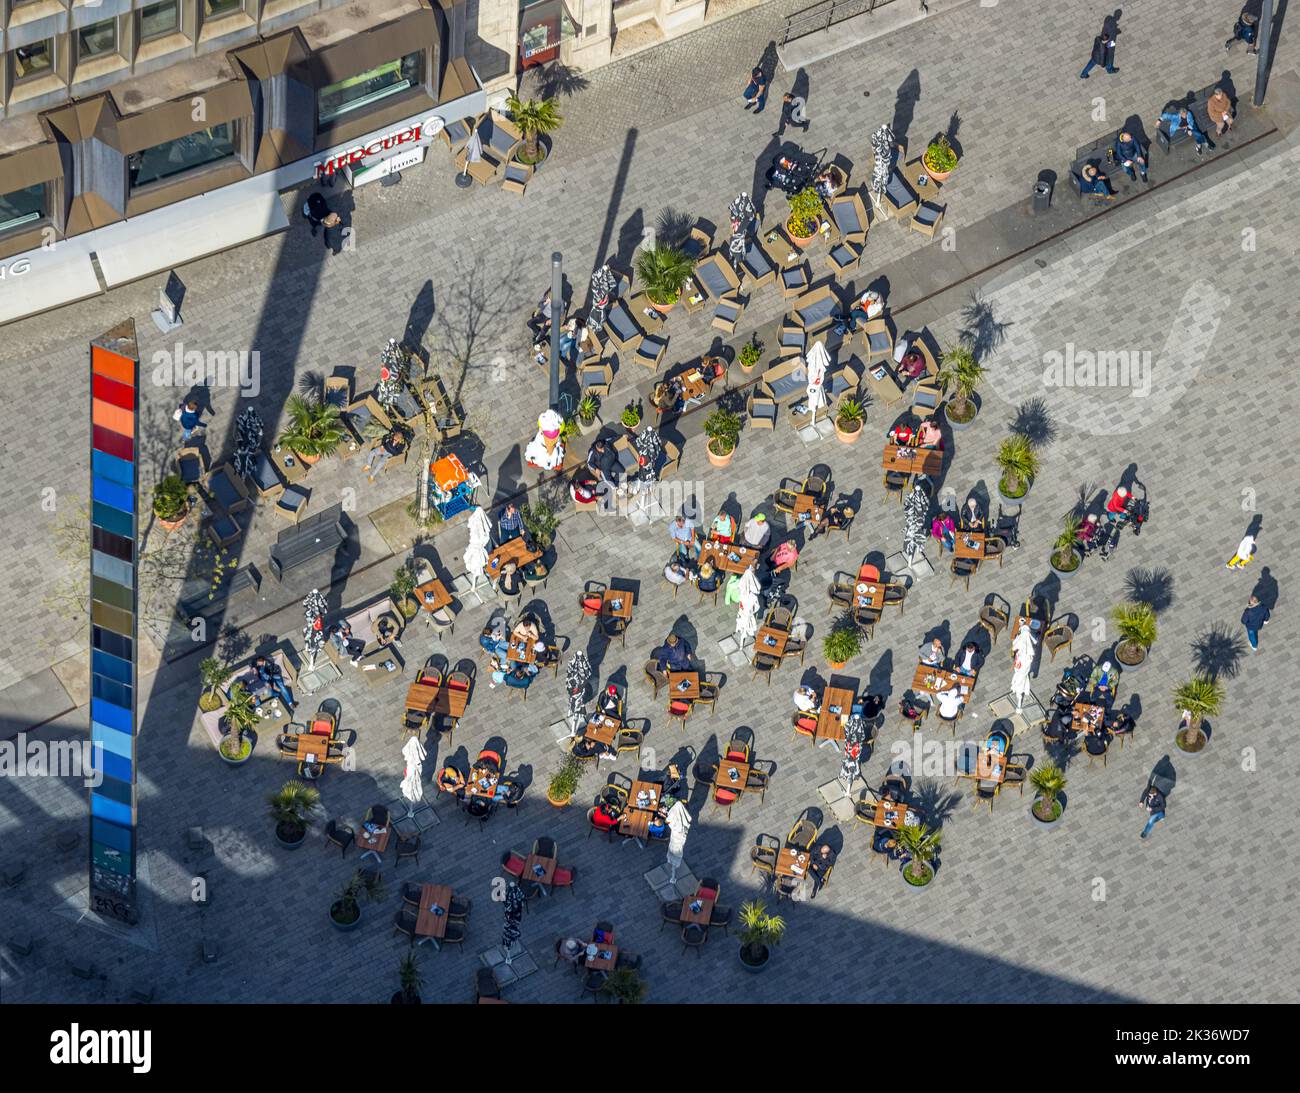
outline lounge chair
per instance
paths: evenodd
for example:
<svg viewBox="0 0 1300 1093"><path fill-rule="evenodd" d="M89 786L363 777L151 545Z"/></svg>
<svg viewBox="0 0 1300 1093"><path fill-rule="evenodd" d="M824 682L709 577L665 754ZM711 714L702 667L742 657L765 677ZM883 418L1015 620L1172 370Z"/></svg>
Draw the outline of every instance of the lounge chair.
<svg viewBox="0 0 1300 1093"><path fill-rule="evenodd" d="M718 252L714 252L696 265L695 272L695 281L713 299L717 301L736 293L740 286L739 278L729 262Z"/></svg>
<svg viewBox="0 0 1300 1093"><path fill-rule="evenodd" d="M502 190L523 195L534 173L534 166L513 161L506 164L503 173Z"/></svg>
<svg viewBox="0 0 1300 1093"><path fill-rule="evenodd" d="M911 216L917 211L918 199L910 184L895 167L883 197L883 203L896 219L903 219Z"/></svg>
<svg viewBox="0 0 1300 1093"><path fill-rule="evenodd" d="M645 335L624 300L618 299L611 304L606 317L605 328L611 340L620 352L635 352Z"/></svg>
<svg viewBox="0 0 1300 1093"><path fill-rule="evenodd" d="M840 237L828 254L828 264L837 275L857 267L865 247L869 225L869 215L859 191L841 193L831 203L831 215Z"/></svg>
<svg viewBox="0 0 1300 1093"><path fill-rule="evenodd" d="M922 202L913 218L909 222L911 228L932 239L941 223L945 212L945 207L928 202Z"/></svg>
<svg viewBox="0 0 1300 1093"><path fill-rule="evenodd" d="M213 469L208 476L206 487L215 508L231 515L251 507L251 501L242 481L228 461Z"/></svg>
<svg viewBox="0 0 1300 1093"><path fill-rule="evenodd" d="M745 309L745 304L736 296L720 298L715 309L711 326L727 333L734 333Z"/></svg>
<svg viewBox="0 0 1300 1093"><path fill-rule="evenodd" d="M817 332L830 324L838 305L830 285L822 285L798 298L794 303L790 314L808 335Z"/></svg>

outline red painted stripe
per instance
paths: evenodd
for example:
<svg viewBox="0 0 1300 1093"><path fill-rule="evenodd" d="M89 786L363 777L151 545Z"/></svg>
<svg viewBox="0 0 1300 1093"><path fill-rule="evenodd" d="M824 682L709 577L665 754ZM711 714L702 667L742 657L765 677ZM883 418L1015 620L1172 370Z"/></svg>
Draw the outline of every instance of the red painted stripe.
<svg viewBox="0 0 1300 1093"><path fill-rule="evenodd" d="M130 462L134 462L134 442L132 437L124 436L109 429L99 426L92 426L92 442L95 449L116 457Z"/></svg>
<svg viewBox="0 0 1300 1093"><path fill-rule="evenodd" d="M135 410L135 389L130 386L116 382L100 375L92 375L92 389L94 397L110 403L118 407L128 410Z"/></svg>

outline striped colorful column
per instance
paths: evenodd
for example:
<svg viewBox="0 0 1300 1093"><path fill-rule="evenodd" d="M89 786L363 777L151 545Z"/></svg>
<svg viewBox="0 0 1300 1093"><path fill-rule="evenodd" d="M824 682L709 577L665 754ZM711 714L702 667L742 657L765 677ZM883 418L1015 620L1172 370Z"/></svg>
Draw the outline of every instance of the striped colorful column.
<svg viewBox="0 0 1300 1093"><path fill-rule="evenodd" d="M127 922L136 922L136 786L135 753L137 661L137 530L138 354L133 321L128 320L91 342L91 540L90 605L91 731L101 778L90 792L90 909L101 915Z"/></svg>

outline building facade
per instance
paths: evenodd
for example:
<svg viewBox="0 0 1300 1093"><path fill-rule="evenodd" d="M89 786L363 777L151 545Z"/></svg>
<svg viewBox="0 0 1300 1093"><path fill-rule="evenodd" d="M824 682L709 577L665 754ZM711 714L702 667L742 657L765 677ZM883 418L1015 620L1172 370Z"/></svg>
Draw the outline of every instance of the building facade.
<svg viewBox="0 0 1300 1093"><path fill-rule="evenodd" d="M480 114L487 103L480 80L465 55L465 0L224 0L0 0L4 23L0 134L0 322L41 311L287 226L279 194L319 174L346 166L350 182L395 156L412 165L447 122Z"/></svg>

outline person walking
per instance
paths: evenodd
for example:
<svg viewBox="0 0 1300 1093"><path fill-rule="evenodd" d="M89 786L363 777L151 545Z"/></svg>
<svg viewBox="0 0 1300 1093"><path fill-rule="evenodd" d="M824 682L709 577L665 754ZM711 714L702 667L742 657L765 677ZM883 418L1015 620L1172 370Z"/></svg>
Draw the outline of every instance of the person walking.
<svg viewBox="0 0 1300 1093"><path fill-rule="evenodd" d="M1146 789L1140 799L1140 805L1148 812L1148 818L1139 838L1146 839L1157 822L1165 817L1166 801L1164 793L1152 783Z"/></svg>
<svg viewBox="0 0 1300 1093"><path fill-rule="evenodd" d="M750 79L742 93L746 110L751 104L755 106L754 114L760 113L764 109L768 92L768 80L761 67L756 67L752 70Z"/></svg>
<svg viewBox="0 0 1300 1093"><path fill-rule="evenodd" d="M1114 65L1117 28L1113 25L1113 21L1109 21L1103 25L1101 32L1094 39L1090 58L1080 74L1080 79L1088 79L1093 67L1103 66L1108 74L1117 74L1119 70Z"/></svg>
<svg viewBox="0 0 1300 1093"><path fill-rule="evenodd" d="M204 428L201 418L202 411L197 401L190 399L181 402L173 418L180 423L182 430L182 443L188 443L192 435L199 429Z"/></svg>
<svg viewBox="0 0 1300 1093"><path fill-rule="evenodd" d="M1248 531L1239 544L1232 558L1226 563L1226 567L1230 570L1243 568L1255 555L1255 535Z"/></svg>
<svg viewBox="0 0 1300 1093"><path fill-rule="evenodd" d="M1258 651L1259 630L1270 620L1270 611L1259 599L1257 595L1252 594L1249 598L1248 603L1241 617L1241 622L1246 631L1248 641L1252 651Z"/></svg>
<svg viewBox="0 0 1300 1093"><path fill-rule="evenodd" d="M781 116L778 129L772 136L777 137L783 137L787 124L799 127L803 132L807 132L809 124L806 113L806 100L801 96L797 96L791 93L787 93L783 96Z"/></svg>
<svg viewBox="0 0 1300 1093"><path fill-rule="evenodd" d="M1237 41L1245 41L1248 47L1247 54L1254 55L1258 53L1257 38L1257 32L1259 17L1258 13L1252 9L1252 3L1248 3L1241 11L1234 26L1233 36L1225 42L1225 51L1230 51Z"/></svg>

